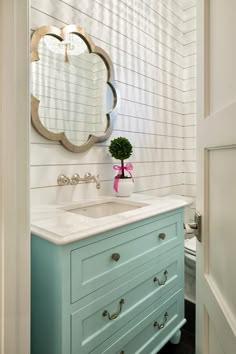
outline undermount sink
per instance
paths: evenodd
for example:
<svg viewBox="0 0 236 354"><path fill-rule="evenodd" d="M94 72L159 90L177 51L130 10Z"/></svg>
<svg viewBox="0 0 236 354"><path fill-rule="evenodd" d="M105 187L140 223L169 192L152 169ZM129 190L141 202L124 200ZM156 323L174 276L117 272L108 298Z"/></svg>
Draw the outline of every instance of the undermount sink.
<svg viewBox="0 0 236 354"><path fill-rule="evenodd" d="M120 202L119 200L113 200L105 201L101 200L103 201L97 201L89 203L85 203L82 205L77 205L73 207L69 207L65 209L68 212L81 215L88 217L95 218L100 218L117 214L137 209L142 207L147 206L147 204L136 202L123 202L125 201Z"/></svg>

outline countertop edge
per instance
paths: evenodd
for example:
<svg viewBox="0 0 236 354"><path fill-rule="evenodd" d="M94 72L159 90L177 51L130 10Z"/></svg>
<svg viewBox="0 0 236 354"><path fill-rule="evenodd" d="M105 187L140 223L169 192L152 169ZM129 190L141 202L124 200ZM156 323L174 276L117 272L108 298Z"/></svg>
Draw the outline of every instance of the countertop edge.
<svg viewBox="0 0 236 354"><path fill-rule="evenodd" d="M82 230L71 233L64 236L57 234L44 228L39 227L33 224L31 226L31 234L42 238L48 241L57 245L65 245L105 232L143 220L169 212L192 204L192 200L189 198L186 199L180 196L170 196L166 197L160 197L156 199L160 202L160 199L166 200L168 197L170 200L170 205L161 208L160 206L155 208L155 204L150 204L142 210L146 212L132 215L128 218L124 216L123 218L117 218L117 220L112 219L109 223L109 217L103 218L104 223L100 225L96 225L96 228L92 227L86 227ZM146 196L147 198L151 196ZM145 202L145 199L142 201Z"/></svg>

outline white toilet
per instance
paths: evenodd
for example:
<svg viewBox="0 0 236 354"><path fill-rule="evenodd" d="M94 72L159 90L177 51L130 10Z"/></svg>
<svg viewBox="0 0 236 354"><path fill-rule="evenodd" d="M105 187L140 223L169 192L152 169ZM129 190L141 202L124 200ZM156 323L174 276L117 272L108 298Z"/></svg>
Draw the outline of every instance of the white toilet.
<svg viewBox="0 0 236 354"><path fill-rule="evenodd" d="M194 303L196 302L196 237L194 236L191 238L186 238L185 241L185 298L190 301Z"/></svg>

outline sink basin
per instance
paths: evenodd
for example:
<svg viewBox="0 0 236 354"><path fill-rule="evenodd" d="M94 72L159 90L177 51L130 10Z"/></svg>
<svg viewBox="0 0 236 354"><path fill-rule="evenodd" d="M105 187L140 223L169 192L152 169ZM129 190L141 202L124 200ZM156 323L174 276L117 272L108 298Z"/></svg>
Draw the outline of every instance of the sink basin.
<svg viewBox="0 0 236 354"><path fill-rule="evenodd" d="M147 204L135 202L122 202L114 200L110 200L108 201L99 201L88 203L83 204L85 205L77 205L72 208L66 208L66 211L69 212L76 214L82 215L87 217L98 218L109 216L110 216L137 209L142 207L147 206Z"/></svg>

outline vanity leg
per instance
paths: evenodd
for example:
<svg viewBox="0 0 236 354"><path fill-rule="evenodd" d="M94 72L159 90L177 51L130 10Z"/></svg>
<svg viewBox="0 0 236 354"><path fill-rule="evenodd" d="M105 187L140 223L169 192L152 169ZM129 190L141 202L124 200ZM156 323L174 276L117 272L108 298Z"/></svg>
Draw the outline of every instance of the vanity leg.
<svg viewBox="0 0 236 354"><path fill-rule="evenodd" d="M181 330L178 330L175 334L170 340L171 343L174 344L179 344L181 339Z"/></svg>

